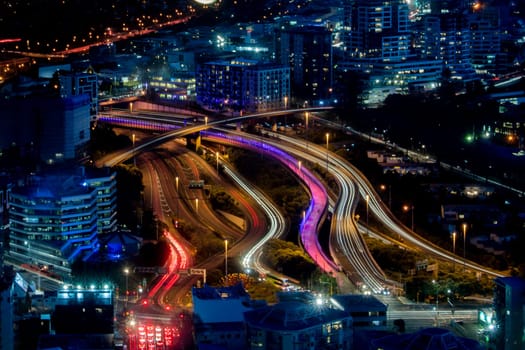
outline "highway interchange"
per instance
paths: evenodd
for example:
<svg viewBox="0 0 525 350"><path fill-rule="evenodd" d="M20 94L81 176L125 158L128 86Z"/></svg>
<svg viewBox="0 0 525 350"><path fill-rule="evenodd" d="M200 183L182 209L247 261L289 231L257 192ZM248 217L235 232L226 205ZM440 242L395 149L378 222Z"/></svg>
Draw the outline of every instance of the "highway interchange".
<svg viewBox="0 0 525 350"><path fill-rule="evenodd" d="M300 232L302 246L322 270L336 278L341 290L343 286L352 286L346 291L380 294L385 291L400 292L403 285L388 278L375 261L364 242L363 235L371 230L361 220L358 225L355 212L358 205L365 205L368 213L403 240L405 246L422 251L435 258L451 262L460 259L449 252L418 236L393 216L369 182L360 171L325 147L270 131L263 138L230 128L224 128L224 125L235 125L241 121L269 115L264 114L213 121L194 119L190 126L182 126L182 119L168 118L168 123L174 124L172 130L134 144L133 148L104 160L104 165L112 166L137 156L143 157L152 149L165 144L181 143L185 136L199 133L207 143L240 147L275 157L294 173L310 194L311 202L305 213ZM180 166L188 167L197 162L179 160L179 168L163 171L160 163L167 162L165 156L161 162L144 164L150 177L150 203L162 221L170 223L169 216L176 212L181 215L181 210L187 211L187 217L196 217L197 210L200 224L224 234L225 240L238 242L227 251L230 256L240 258L245 269L254 269L263 274L269 272L260 259L263 245L270 238L282 236L286 232L285 221L280 212L265 195L238 174L216 153L217 170L205 162L199 167L209 167L206 173L218 175L219 160L223 170L220 176L228 176L239 189L230 189L236 198L244 200L248 225L243 232L229 226L225 227L215 221L213 210L205 205L206 201L188 194L181 196L179 184L185 177L180 175L189 170L181 170ZM191 266L191 254L178 239L175 228L171 228L164 233L173 246L174 259L167 275L180 276L171 278L169 284L164 280L159 281L158 287L151 288L148 298L157 299L158 305L162 305L165 293L155 296L159 289L165 290L177 282L177 295L170 298L180 304L188 290L200 276L187 274L192 268L199 272L219 266L224 263L226 257L209 259L197 266ZM326 164L326 168L338 185L338 193L327 190L319 179L308 169L307 164ZM329 214L331 218L330 253L324 252L317 238L319 227ZM466 260L465 265L469 270L495 277L502 274ZM153 117L148 113L142 112L147 119L165 123L166 116ZM270 115L281 115L285 113L304 113L305 109L274 112ZM197 170L193 168L188 179L200 179ZM142 118L136 114L128 113L128 121ZM177 149L184 148L184 157L191 156L184 146L179 144ZM173 194L165 196L163 192L176 190ZM169 204L168 198L177 202ZM166 174L160 179L158 174ZM400 244L395 239L392 244ZM178 182L174 187L175 176ZM311 113L316 110L306 109Z"/></svg>

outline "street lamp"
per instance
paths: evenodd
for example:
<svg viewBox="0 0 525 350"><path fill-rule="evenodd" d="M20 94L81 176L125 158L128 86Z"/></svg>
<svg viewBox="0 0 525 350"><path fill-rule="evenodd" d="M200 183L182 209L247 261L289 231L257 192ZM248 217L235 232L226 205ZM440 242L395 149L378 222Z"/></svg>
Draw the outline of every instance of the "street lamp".
<svg viewBox="0 0 525 350"><path fill-rule="evenodd" d="M467 223L463 223L462 225L463 231L463 246L464 264L464 271L466 268L466 237Z"/></svg>
<svg viewBox="0 0 525 350"><path fill-rule="evenodd" d="M208 121L208 117L206 116L204 117L205 125L207 125Z"/></svg>
<svg viewBox="0 0 525 350"><path fill-rule="evenodd" d="M411 229L414 233L414 206L412 205L405 205L404 204L403 209L406 212L408 212L409 209L411 212Z"/></svg>
<svg viewBox="0 0 525 350"><path fill-rule="evenodd" d="M228 240L226 239L224 240L225 250L225 276L227 279L228 271Z"/></svg>
<svg viewBox="0 0 525 350"><path fill-rule="evenodd" d="M381 184L380 187L381 191L385 191L387 188L388 186L388 205L390 209L391 207L391 185L389 185Z"/></svg>
<svg viewBox="0 0 525 350"><path fill-rule="evenodd" d="M329 148L329 133L326 133L326 169L328 172L328 160L329 154L328 156Z"/></svg>
<svg viewBox="0 0 525 350"><path fill-rule="evenodd" d="M216 166L217 176L219 173L219 153L217 150L216 155Z"/></svg>
<svg viewBox="0 0 525 350"><path fill-rule="evenodd" d="M306 137L306 147L308 150L308 125L309 113L307 112L305 112L305 121Z"/></svg>
<svg viewBox="0 0 525 350"><path fill-rule="evenodd" d="M453 272L455 272L455 264L456 256L455 258L456 251L455 246L456 248L456 234L455 230L452 234L453 246Z"/></svg>
<svg viewBox="0 0 525 350"><path fill-rule="evenodd" d="M124 268L124 272L126 280L126 289L125 294L126 292L126 297L125 304L127 308L128 298L129 300L128 285L128 280L129 272L130 272L128 268Z"/></svg>
<svg viewBox="0 0 525 350"><path fill-rule="evenodd" d="M288 97L286 96L284 96L284 105L285 111L287 108Z"/></svg>
<svg viewBox="0 0 525 350"><path fill-rule="evenodd" d="M368 236L369 226L369 198L370 200L368 193L366 196L366 232Z"/></svg>
<svg viewBox="0 0 525 350"><path fill-rule="evenodd" d="M435 305L436 311L436 326L439 327L439 308L438 310L439 305L438 296L439 290L438 288L439 286L436 280L432 280L433 285L434 284L436 291L436 302L435 300L436 307Z"/></svg>
<svg viewBox="0 0 525 350"><path fill-rule="evenodd" d="M134 132L132 135L132 139L133 155L133 161L134 165L136 165L135 156L135 141L136 137Z"/></svg>

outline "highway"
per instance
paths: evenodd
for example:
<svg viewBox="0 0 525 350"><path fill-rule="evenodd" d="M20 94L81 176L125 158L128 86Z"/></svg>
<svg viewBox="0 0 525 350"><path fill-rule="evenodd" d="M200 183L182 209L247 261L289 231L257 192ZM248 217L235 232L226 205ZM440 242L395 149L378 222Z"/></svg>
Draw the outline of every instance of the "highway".
<svg viewBox="0 0 525 350"><path fill-rule="evenodd" d="M310 160L314 163L326 158L329 169L338 170L331 173L339 180L342 195L345 196L345 201L338 201L347 204L338 205L338 209L334 211L335 218L334 222L342 224L331 228L336 232L337 242L347 248L335 252L342 252L347 261L352 261L353 269L358 264L356 252L362 253L367 252L366 246L356 233L353 211L357 203L357 192L361 200L366 199L368 209L372 215L398 236L418 249L429 252L434 256L449 261L457 260L451 253L431 243L424 240L408 229L395 218L381 201L378 195L362 173L346 162L330 152L317 145L312 145L304 150L304 141L288 137L275 133L274 138L279 140L278 144L285 140L296 147L287 149L290 154L295 153L298 158L307 159L305 154L310 153L318 159ZM174 137L178 137L211 128L221 124L231 124L252 117L279 115L275 112L269 114L265 113L252 116L237 117L178 129L159 136L150 143L154 145ZM360 274L364 284L370 287L375 293L387 287L397 288L399 284L394 281L387 281L384 274L371 257L366 264L368 272ZM470 262L464 262L468 268L491 276L501 276L502 274ZM143 148L149 147L146 143L134 149L123 154L120 159L116 158L112 162L119 162ZM352 181L358 186L357 190L352 188ZM293 112L304 112L303 108ZM293 168L297 168L297 161L295 161ZM355 203L353 207L347 203ZM348 240L351 236L355 237L350 241ZM344 180L346 176L350 180ZM250 136L242 133L246 137Z"/></svg>

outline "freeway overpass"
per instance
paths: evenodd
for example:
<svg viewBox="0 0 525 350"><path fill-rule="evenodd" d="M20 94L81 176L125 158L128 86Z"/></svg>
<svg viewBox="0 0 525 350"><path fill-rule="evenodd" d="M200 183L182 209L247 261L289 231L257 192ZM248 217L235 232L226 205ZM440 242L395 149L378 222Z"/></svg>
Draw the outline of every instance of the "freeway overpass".
<svg viewBox="0 0 525 350"><path fill-rule="evenodd" d="M202 124L193 124L188 126L176 128L173 124L174 130L157 136L139 145L133 147L129 150L110 155L106 157L97 163L98 167L102 165L110 167L126 161L139 153L153 148L170 140L190 135L197 134L204 130L223 125L234 124L252 119L261 118L268 118L282 116L289 114L303 113L308 112L324 111L334 109L330 106L326 107L312 107L282 110L258 113L241 116L237 116L218 120L208 121L206 118ZM140 117L130 115L129 120L135 120L140 119Z"/></svg>

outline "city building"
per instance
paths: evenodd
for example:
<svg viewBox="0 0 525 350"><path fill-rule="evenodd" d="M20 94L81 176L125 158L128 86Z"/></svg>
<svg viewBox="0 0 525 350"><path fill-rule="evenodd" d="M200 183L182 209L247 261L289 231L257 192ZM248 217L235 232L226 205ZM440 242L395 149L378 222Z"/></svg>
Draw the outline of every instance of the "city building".
<svg viewBox="0 0 525 350"><path fill-rule="evenodd" d="M439 87L444 65L442 60L438 58L438 53L442 46L440 42L438 33L439 23L435 21L419 22L427 24L429 33L434 36L430 38L425 37L427 31L417 32L426 39L420 48L416 47L418 42L413 40L412 33L414 26L409 18L409 7L405 1L399 0L389 2L356 0L347 2L344 7L343 32L342 40L343 46L344 60L337 63L337 70L344 71L354 71L363 74L365 85L362 98L363 103L368 106L380 105L388 95L392 94L433 91ZM427 54L421 55L418 51L422 51Z"/></svg>
<svg viewBox="0 0 525 350"><path fill-rule="evenodd" d="M492 336L491 343L494 349L503 350L520 350L524 348L525 344L524 340L525 328L524 314L525 304L525 280L518 277L501 277L494 280L495 284L493 303L494 311L493 317L494 329Z"/></svg>
<svg viewBox="0 0 525 350"><path fill-rule="evenodd" d="M0 132L0 149L6 149L16 146L25 154L31 154L48 163L53 163L71 159L78 159L84 156L90 137L89 97L85 95L64 98L52 97L47 98L37 97L5 99L0 102L0 118L2 125Z"/></svg>
<svg viewBox="0 0 525 350"><path fill-rule="evenodd" d="M345 3L344 14L344 27L346 32L343 40L346 59L372 59L378 61L398 61L407 60L411 54L410 49L410 43L411 25L409 19L409 8L407 3L403 0L386 1L380 0L353 0Z"/></svg>
<svg viewBox="0 0 525 350"><path fill-rule="evenodd" d="M84 179L86 187L96 189L97 205L97 231L99 234L113 232L117 229L117 191L116 172L107 167L99 168L93 168L79 167L80 177Z"/></svg>
<svg viewBox="0 0 525 350"><path fill-rule="evenodd" d="M320 301L311 292L283 292L278 294L279 303L256 309L245 313L249 344L248 349L266 349L279 350L295 349L299 350L330 349L353 349L353 331L352 318L347 312L335 307L328 301Z"/></svg>
<svg viewBox="0 0 525 350"><path fill-rule="evenodd" d="M451 330L444 328L423 328L418 331L412 333L400 334L391 334L387 335L379 333L367 333L378 338L370 338L363 342L359 342L359 349L368 350L388 350L409 349L448 350L453 349L476 350L482 350L486 348L477 341L472 339L456 336Z"/></svg>
<svg viewBox="0 0 525 350"><path fill-rule="evenodd" d="M53 276L71 273L71 263L77 259L86 260L101 248L98 239L99 234L114 231L116 227L116 174L109 169L94 170L89 176L82 167L77 174L65 171L61 174L52 172L29 177L26 183L21 183L13 189L9 198L9 258L42 270Z"/></svg>
<svg viewBox="0 0 525 350"><path fill-rule="evenodd" d="M304 25L306 26L290 26L283 29L276 30L275 49L275 59L279 64L290 67L290 78L292 94L297 100L295 102L302 105L301 99L304 101L311 101L310 104L318 104L322 101L330 101L332 97L333 87L333 65L332 42L332 31L323 26Z"/></svg>
<svg viewBox="0 0 525 350"><path fill-rule="evenodd" d="M334 303L340 307L352 317L352 322L354 329L384 329L387 325L387 312L388 306L380 301L379 299L372 295L348 294L343 295L336 295L332 296Z"/></svg>
<svg viewBox="0 0 525 350"><path fill-rule="evenodd" d="M470 40L472 60L472 65L479 74L495 74L504 72L509 68L504 59L505 53L500 49L502 48L501 41L502 37L499 8L489 6L479 10L475 11L468 16L468 25L471 35Z"/></svg>
<svg viewBox="0 0 525 350"><path fill-rule="evenodd" d="M214 288L205 284L202 288L193 287L192 291L193 313L195 342L197 346L208 345L214 345L221 349L230 350L246 350L248 342L246 332L244 313L253 309L261 307L266 304L261 301L252 301L241 283L228 287L222 287Z"/></svg>
<svg viewBox="0 0 525 350"><path fill-rule="evenodd" d="M14 348L13 326L14 316L14 301L13 295L15 274L11 266L4 266L2 256L3 253L1 245L0 248L0 350L13 350Z"/></svg>
<svg viewBox="0 0 525 350"><path fill-rule="evenodd" d="M290 68L283 66L239 58L227 61L226 60L209 62L198 65L196 77L196 98L198 103L204 107L222 111L240 112L242 111L259 112L286 108L290 94Z"/></svg>
<svg viewBox="0 0 525 350"><path fill-rule="evenodd" d="M57 294L55 306L51 316L51 325L54 332L50 334L41 334L38 340L38 349L65 348L88 349L112 349L114 337L114 298L113 291L109 285L101 286L76 287L65 285Z"/></svg>
<svg viewBox="0 0 525 350"><path fill-rule="evenodd" d="M59 72L60 90L60 95L63 97L85 95L89 96L90 105L89 112L91 119L94 119L99 110L98 101L98 77L91 66L84 72Z"/></svg>

